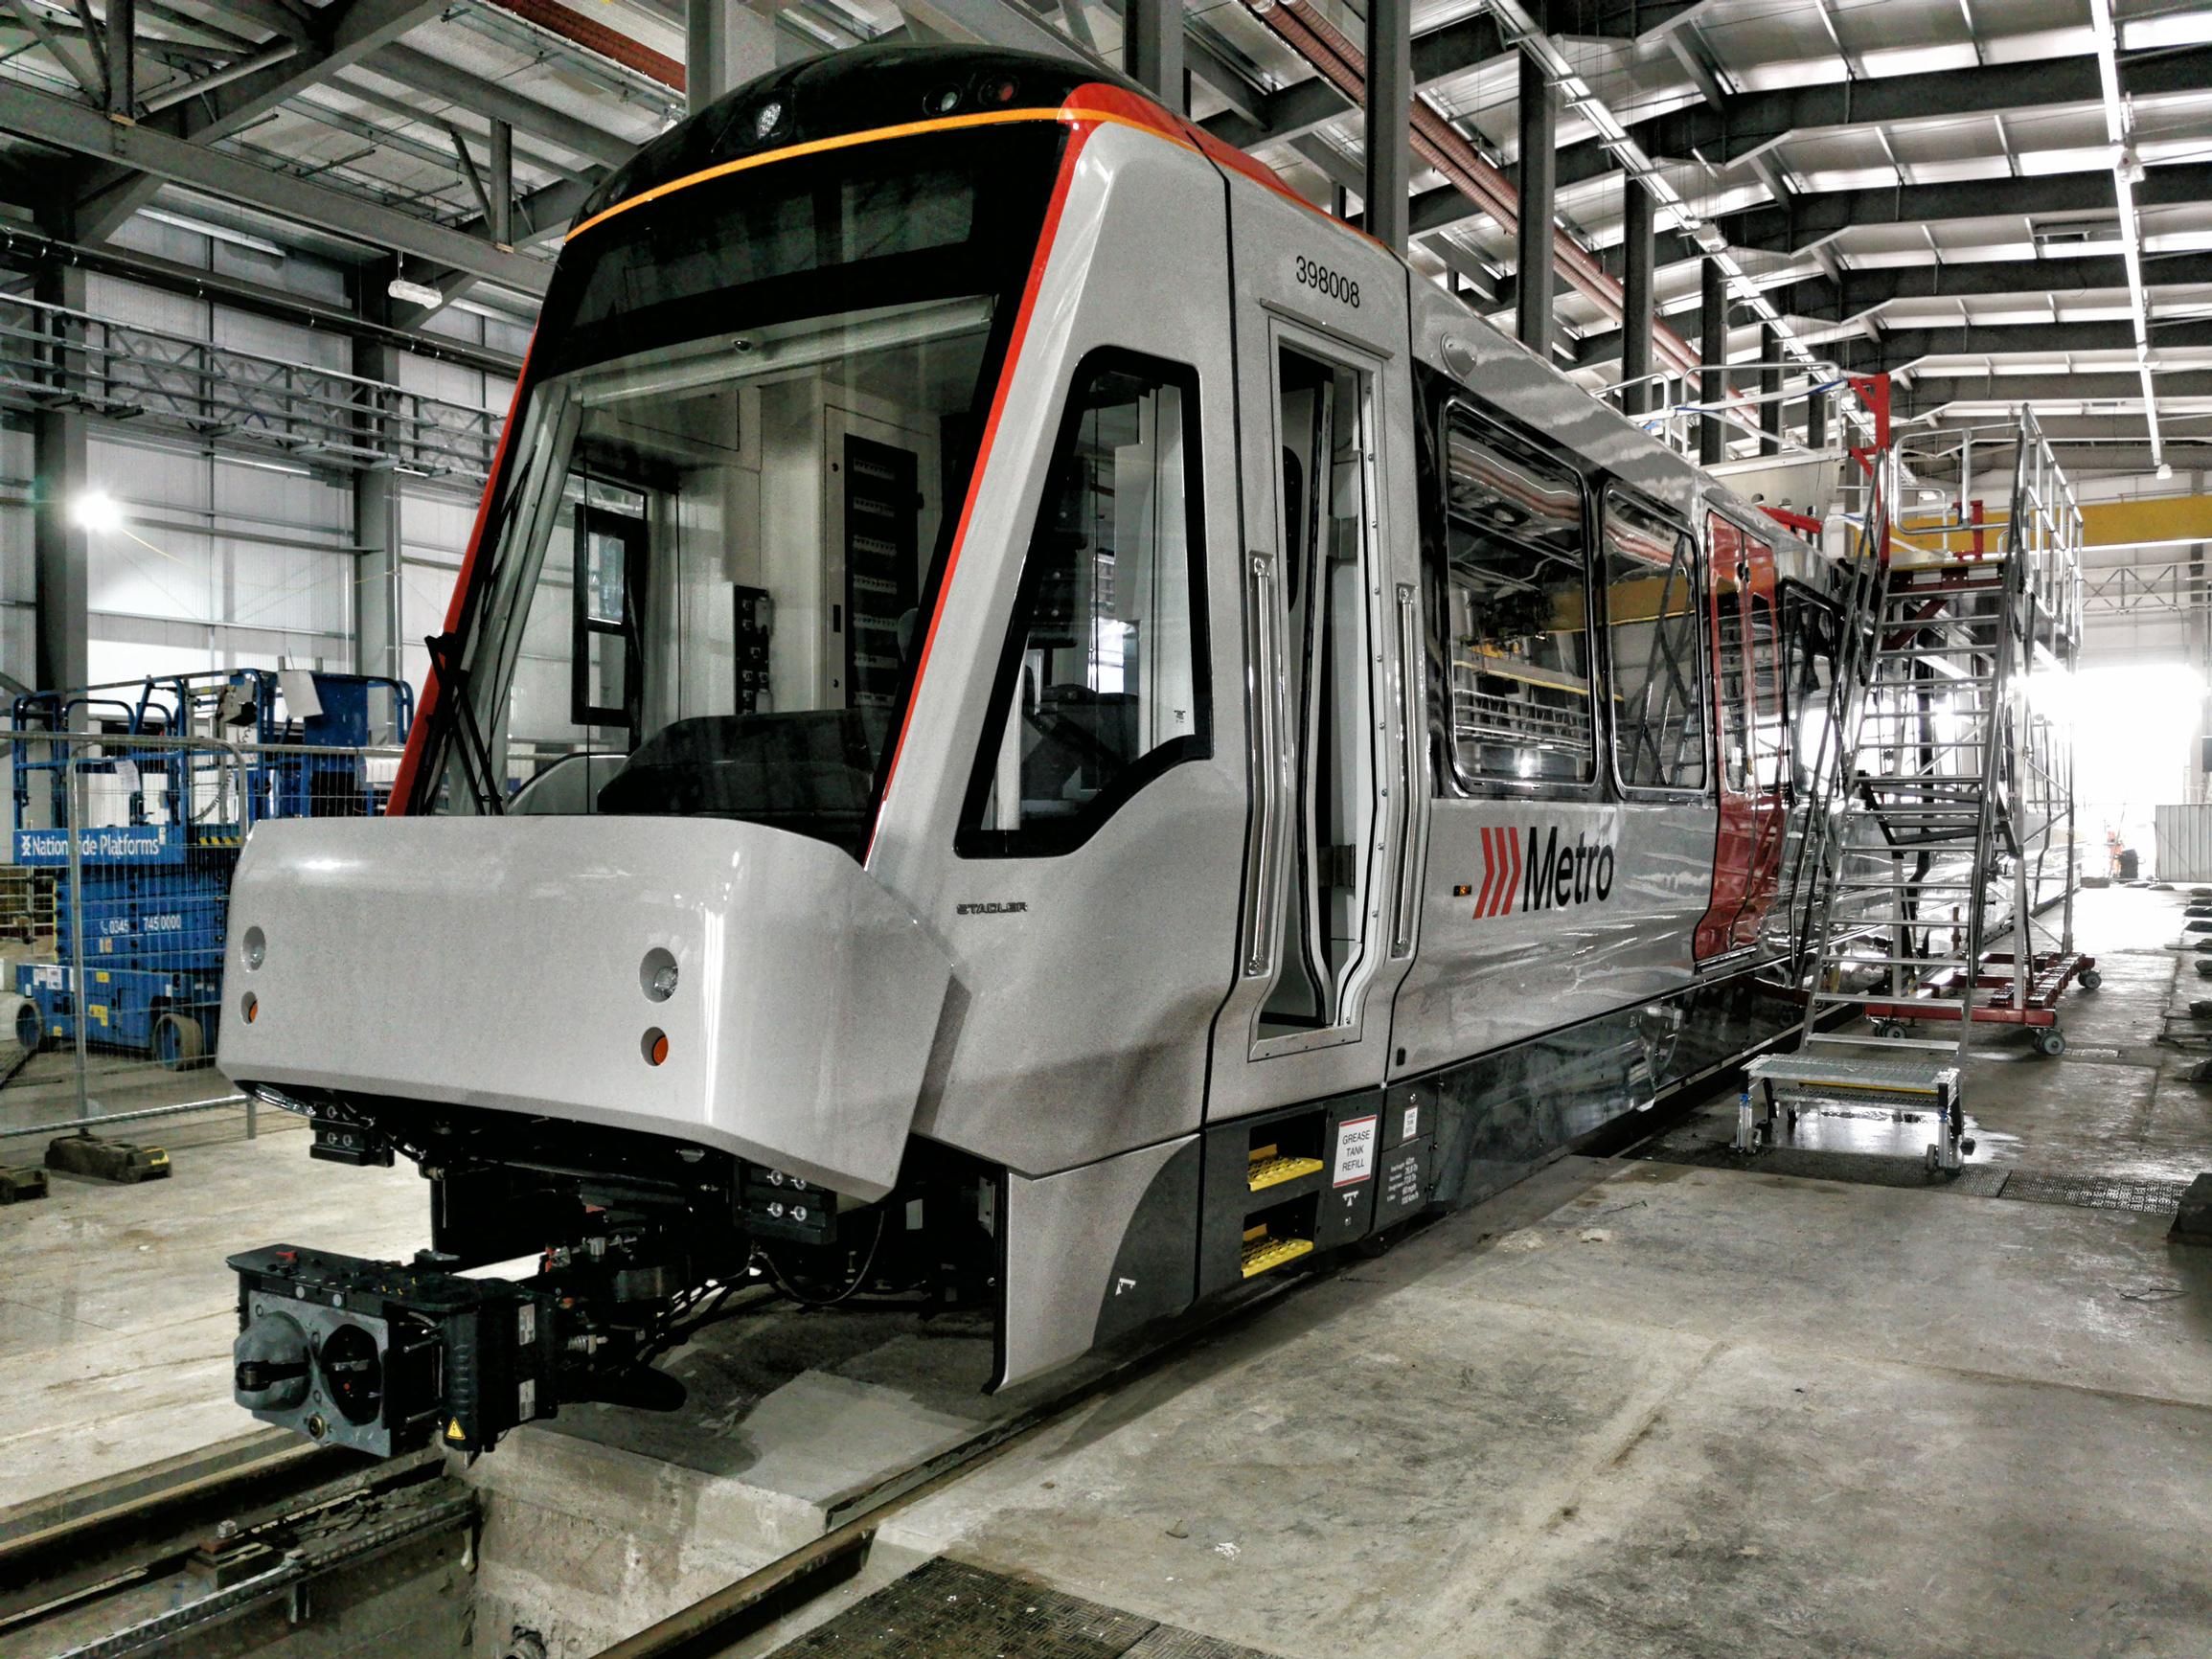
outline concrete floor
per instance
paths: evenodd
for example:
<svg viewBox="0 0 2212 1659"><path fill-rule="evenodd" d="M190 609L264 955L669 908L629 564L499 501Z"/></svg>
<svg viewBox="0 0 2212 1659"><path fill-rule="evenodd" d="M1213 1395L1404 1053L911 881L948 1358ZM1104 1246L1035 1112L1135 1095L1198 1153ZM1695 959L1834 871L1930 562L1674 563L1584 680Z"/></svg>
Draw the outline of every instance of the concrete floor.
<svg viewBox="0 0 2212 1659"><path fill-rule="evenodd" d="M1354 1653L1768 1656L2206 1655L2212 1645L2212 1253L2166 1243L2166 1216L1650 1162L1569 1159L1497 1199L1220 1329L888 1519L864 1579L738 1651L761 1652L936 1553L1288 1659ZM46 1204L0 1212L0 1505L240 1431L228 1399L229 1250L288 1235L371 1254L402 1254L422 1240L422 1190L412 1173L312 1166L296 1132L247 1143L212 1119L170 1132L178 1178L139 1190L61 1186ZM2041 1173L2177 1179L2212 1166L2212 1092L2185 1081L2193 1057L2153 1044L2176 989L2184 1008L2200 984L2176 953L2180 897L2122 890L2084 896L2080 934L2107 972L2104 990L2067 996L2068 1058L2043 1062L2005 1036L1981 1044L1968 1080L1981 1158ZM746 1561L731 1536L764 1523L699 1494L664 1465L666 1526L616 1552L587 1528L571 1561L540 1557L536 1573L603 1598L678 1602ZM556 1436L528 1432L479 1465L564 1506ZM1917 1154L1924 1128L1854 1118L1810 1124L1812 1138ZM1726 1102L1690 1134L1725 1132Z"/></svg>
<svg viewBox="0 0 2212 1659"><path fill-rule="evenodd" d="M127 1126L132 1137L169 1149L174 1173L170 1179L122 1187L55 1173L48 1198L0 1209L0 1511L61 1489L237 1436L256 1426L230 1399L230 1345L236 1333L236 1279L223 1262L236 1250L296 1239L374 1256L410 1256L427 1238L426 1189L414 1169L354 1170L309 1161L305 1121L263 1110L257 1139L245 1138L243 1110L226 1109ZM0 1143L0 1157L36 1163L43 1142Z"/></svg>

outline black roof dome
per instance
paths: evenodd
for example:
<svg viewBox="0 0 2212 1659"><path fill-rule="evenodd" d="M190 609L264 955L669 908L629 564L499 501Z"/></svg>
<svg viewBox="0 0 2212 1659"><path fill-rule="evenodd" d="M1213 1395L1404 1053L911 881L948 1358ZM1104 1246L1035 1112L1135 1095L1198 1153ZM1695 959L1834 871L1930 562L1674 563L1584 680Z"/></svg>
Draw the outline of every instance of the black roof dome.
<svg viewBox="0 0 2212 1659"><path fill-rule="evenodd" d="M736 88L643 147L595 189L577 218L580 223L648 190L744 156L871 129L1009 107L1056 108L1076 86L1103 81L1149 96L1120 76L1055 56L969 46L870 45L840 51L779 69Z"/></svg>

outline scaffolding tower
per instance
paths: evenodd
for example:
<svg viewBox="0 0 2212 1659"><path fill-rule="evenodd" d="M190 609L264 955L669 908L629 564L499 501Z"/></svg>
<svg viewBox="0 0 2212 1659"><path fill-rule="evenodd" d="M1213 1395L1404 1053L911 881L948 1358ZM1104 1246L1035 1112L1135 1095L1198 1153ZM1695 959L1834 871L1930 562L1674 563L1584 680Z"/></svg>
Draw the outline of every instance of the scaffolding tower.
<svg viewBox="0 0 2212 1659"><path fill-rule="evenodd" d="M2074 776L2064 700L2080 649L2082 516L2041 426L2025 412L2001 433L1979 433L1983 453L2001 443L2013 452L2012 499L2001 523L1975 512L1926 527L1895 518L1901 486L1971 455L1976 435L1953 431L1901 443L1873 463L1873 489L1844 582L1832 714L1840 747L1830 798L1813 803L1803 854L1812 867L1810 985L1795 1052L1755 1059L1740 1115L1737 1144L1746 1151L1773 1141L1808 1101L1892 1104L1927 1110L1939 1128L1926 1154L1930 1170L1956 1170L1968 1151L1961 1086L1964 1055L1975 1024L2024 1026L2041 1054L2064 1052L2057 1002L2068 984L2098 985L2094 962L2074 949ZM1839 1011L1865 1013L1873 1035L1831 1030ZM1904 1035L1917 1025L1952 1027L1938 1039Z"/></svg>

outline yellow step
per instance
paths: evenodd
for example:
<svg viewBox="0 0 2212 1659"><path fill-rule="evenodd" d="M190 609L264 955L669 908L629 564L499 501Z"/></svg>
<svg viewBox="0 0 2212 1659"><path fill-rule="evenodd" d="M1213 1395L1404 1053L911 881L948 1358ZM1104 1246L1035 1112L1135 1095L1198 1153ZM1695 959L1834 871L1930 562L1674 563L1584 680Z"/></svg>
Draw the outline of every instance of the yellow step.
<svg viewBox="0 0 2212 1659"><path fill-rule="evenodd" d="M1290 1181L1321 1170L1325 1166L1319 1158L1277 1155L1264 1158L1255 1157L1249 1168L1248 1183L1250 1192L1256 1192Z"/></svg>
<svg viewBox="0 0 2212 1659"><path fill-rule="evenodd" d="M1247 1240L1243 1247L1242 1259L1242 1275L1247 1279L1283 1265L1312 1251L1312 1240L1294 1239L1272 1239L1264 1237L1255 1240Z"/></svg>

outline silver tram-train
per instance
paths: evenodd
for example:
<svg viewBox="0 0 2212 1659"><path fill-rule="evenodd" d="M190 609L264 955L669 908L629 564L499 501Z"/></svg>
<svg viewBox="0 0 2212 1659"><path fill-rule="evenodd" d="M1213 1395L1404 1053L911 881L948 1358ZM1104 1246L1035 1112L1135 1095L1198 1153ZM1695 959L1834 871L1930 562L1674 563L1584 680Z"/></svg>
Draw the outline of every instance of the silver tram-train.
<svg viewBox="0 0 2212 1659"><path fill-rule="evenodd" d="M1774 1035L1794 1018L1787 879L1792 732L1821 719L1826 565L1813 552L1253 162L1141 96L1042 57L939 48L857 50L778 71L669 131L608 179L564 245L387 821L262 825L242 855L232 908L220 1066L258 1099L312 1115L320 1157L420 1164L432 1179L431 1251L405 1268L285 1246L241 1254L238 1398L263 1418L376 1451L439 1438L472 1450L570 1398L653 1399L652 1355L688 1295L762 1264L799 1295L922 1290L995 1308L1000 1384L1034 1376L1251 1279L1499 1189L1550 1154ZM516 1281L458 1272L528 1253L542 1269Z"/></svg>

